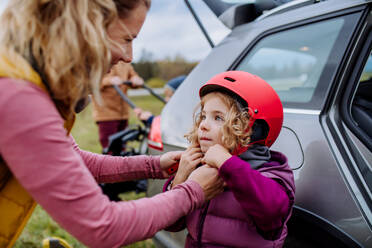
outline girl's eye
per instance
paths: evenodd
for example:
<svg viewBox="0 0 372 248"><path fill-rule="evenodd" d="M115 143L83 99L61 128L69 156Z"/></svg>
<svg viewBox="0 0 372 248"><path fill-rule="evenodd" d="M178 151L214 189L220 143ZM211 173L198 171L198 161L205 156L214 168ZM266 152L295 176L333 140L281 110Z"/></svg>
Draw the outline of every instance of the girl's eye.
<svg viewBox="0 0 372 248"><path fill-rule="evenodd" d="M200 118L201 120L205 120L206 118L206 116L205 115L201 115Z"/></svg>
<svg viewBox="0 0 372 248"><path fill-rule="evenodd" d="M215 115L215 120L218 121L224 121L224 118L221 116L217 115L216 117Z"/></svg>

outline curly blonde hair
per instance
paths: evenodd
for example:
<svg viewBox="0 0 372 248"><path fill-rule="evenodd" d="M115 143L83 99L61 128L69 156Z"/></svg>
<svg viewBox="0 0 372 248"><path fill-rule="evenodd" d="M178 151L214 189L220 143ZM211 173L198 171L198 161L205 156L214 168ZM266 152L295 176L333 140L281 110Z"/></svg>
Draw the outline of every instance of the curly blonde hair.
<svg viewBox="0 0 372 248"><path fill-rule="evenodd" d="M220 98L222 102L226 105L229 110L225 117L225 122L222 128L222 143L225 148L229 150L230 153L235 151L237 148L242 147L248 146L251 139L252 129L249 125L251 116L250 115L247 108L242 105L236 98L224 92L215 91L207 94L215 94L216 97ZM193 119L193 125L191 131L185 135L188 141L192 144L198 144L198 129L201 122L201 113L203 110L205 103L205 96L203 96L200 102L196 108L194 112Z"/></svg>
<svg viewBox="0 0 372 248"><path fill-rule="evenodd" d="M1 53L15 64L25 60L39 73L61 115L66 119L74 115L74 109L77 101L91 93L99 100L99 84L104 74L108 71L111 59L110 47L116 44L107 36L107 30L116 18L125 18L131 10L137 7L140 3L144 3L149 9L151 0L33 0L11 0L1 18L1 27L0 35Z"/></svg>

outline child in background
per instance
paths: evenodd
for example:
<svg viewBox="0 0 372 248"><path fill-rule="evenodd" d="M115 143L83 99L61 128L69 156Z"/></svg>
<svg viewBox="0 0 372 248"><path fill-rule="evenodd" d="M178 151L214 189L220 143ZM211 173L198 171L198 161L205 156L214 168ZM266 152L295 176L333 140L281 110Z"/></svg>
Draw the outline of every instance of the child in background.
<svg viewBox="0 0 372 248"><path fill-rule="evenodd" d="M186 75L183 75L173 78L166 83L164 87L164 98L167 103L173 95L177 89L182 83L186 77ZM140 108L136 108L135 107L134 112L139 120L144 121L146 122L148 126L150 126L155 116L149 111L145 111Z"/></svg>
<svg viewBox="0 0 372 248"><path fill-rule="evenodd" d="M166 102L168 102L177 89L182 83L185 80L186 76L187 75L182 75L175 77L169 80L164 87L164 95Z"/></svg>
<svg viewBox="0 0 372 248"><path fill-rule="evenodd" d="M294 200L294 181L292 171L288 165L286 157L280 153L269 149L279 135L282 126L283 116L283 109L279 97L269 84L257 76L241 71L228 71L215 76L199 90L201 112L195 115L193 129L186 136L192 145L183 153L178 170L174 178L169 179L163 190L167 190L185 181L190 173L198 166L208 166L217 168L226 185L225 191L207 203L203 207L192 212L178 221L166 230L173 231L179 231L187 227L189 233L184 247L282 247L287 233L287 228L286 224L290 216Z"/></svg>

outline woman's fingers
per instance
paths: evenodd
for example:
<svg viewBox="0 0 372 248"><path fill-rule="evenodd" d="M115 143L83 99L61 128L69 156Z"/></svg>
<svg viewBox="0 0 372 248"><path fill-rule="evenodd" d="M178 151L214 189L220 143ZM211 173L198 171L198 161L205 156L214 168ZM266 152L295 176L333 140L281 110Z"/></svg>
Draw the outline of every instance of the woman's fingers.
<svg viewBox="0 0 372 248"><path fill-rule="evenodd" d="M203 157L203 154L201 153L195 153L191 155L190 158L191 160L195 160Z"/></svg>
<svg viewBox="0 0 372 248"><path fill-rule="evenodd" d="M190 148L190 149L185 151L182 156L181 160L186 161L189 163L191 163L195 160L201 158L202 158L203 154L201 152L200 148Z"/></svg>
<svg viewBox="0 0 372 248"><path fill-rule="evenodd" d="M186 154L191 155L197 153L201 153L201 149L198 147L189 147L185 152Z"/></svg>
<svg viewBox="0 0 372 248"><path fill-rule="evenodd" d="M201 158L200 158L193 160L192 165L193 169L195 169L197 165L198 166L200 163L201 165Z"/></svg>
<svg viewBox="0 0 372 248"><path fill-rule="evenodd" d="M172 152L168 152L161 155L160 160L160 165L162 169L166 169L168 168L180 160L182 153L182 151L170 151Z"/></svg>
<svg viewBox="0 0 372 248"><path fill-rule="evenodd" d="M201 150L199 146L200 145L197 145L193 144L195 145L191 145L185 150L185 154L192 154L197 152L201 152Z"/></svg>
<svg viewBox="0 0 372 248"><path fill-rule="evenodd" d="M188 178L189 179L195 181L200 185L204 192L206 201L211 199L223 191L223 180L219 177L217 169L207 166L202 166L192 172Z"/></svg>

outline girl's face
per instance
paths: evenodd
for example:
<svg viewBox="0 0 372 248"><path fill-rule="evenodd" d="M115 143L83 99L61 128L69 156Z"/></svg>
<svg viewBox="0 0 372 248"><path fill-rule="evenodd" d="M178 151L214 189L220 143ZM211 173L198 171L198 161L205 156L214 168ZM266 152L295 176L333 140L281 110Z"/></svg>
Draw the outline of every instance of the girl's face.
<svg viewBox="0 0 372 248"><path fill-rule="evenodd" d="M109 26L108 31L108 36L117 43L121 47L112 46L111 51L112 57L111 66L116 64L121 60L129 64L132 60L132 42L137 36L145 20L146 15L148 10L145 4L140 4L130 12L129 16L123 19L117 19Z"/></svg>
<svg viewBox="0 0 372 248"><path fill-rule="evenodd" d="M222 145L222 128L225 122L226 117L228 112L228 106L223 102L221 98L216 95L216 93L210 93L203 97L204 105L202 109L201 116L200 115L201 120L200 124L198 128L198 141L200 145L201 151L204 153L212 146L216 144Z"/></svg>

